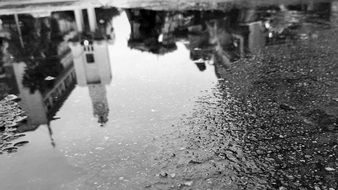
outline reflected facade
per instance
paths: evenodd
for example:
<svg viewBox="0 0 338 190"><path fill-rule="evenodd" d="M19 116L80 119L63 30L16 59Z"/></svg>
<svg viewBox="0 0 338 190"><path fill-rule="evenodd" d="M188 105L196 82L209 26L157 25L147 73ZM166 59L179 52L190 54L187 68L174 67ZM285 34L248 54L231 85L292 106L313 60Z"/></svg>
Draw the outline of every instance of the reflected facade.
<svg viewBox="0 0 338 190"><path fill-rule="evenodd" d="M17 94L20 98L19 104L25 112L17 123L7 127L0 121L0 154L14 153L20 145L30 144L20 150L40 153L8 157L0 156L10 167L0 173L5 174L23 168L11 160L21 159L28 163L25 155L36 161L36 155L45 155L57 153L61 160L84 171L77 181L64 188L93 189L138 189L140 178L151 178L144 187L160 189L197 187L203 189L287 189L329 189L337 186L337 117L336 45L332 39L337 32L338 3L316 3L312 1L292 5L278 4L250 7L233 7L222 10L185 10L157 11L137 8L120 10L114 8L86 6L64 7L59 10L47 11L17 12L13 14L0 15L0 98L7 94ZM39 156L39 160L45 162L53 168L60 166L57 159ZM30 169L42 174L50 171L40 167L28 167L25 178L31 179ZM160 174L156 179L151 167L163 165L168 173ZM23 142L14 142L21 134L28 131ZM37 183L50 183L40 174ZM10 177L21 185L27 182ZM164 141L163 147L158 147L156 143ZM157 156L154 164L152 159L153 153ZM58 174L52 177L68 178ZM10 180L1 180L12 186ZM157 148L165 151L157 154ZM123 185L136 185L130 188ZM114 17L123 11L123 15Z"/></svg>
<svg viewBox="0 0 338 190"><path fill-rule="evenodd" d="M109 47L114 43L115 35L112 20L120 12L114 8L84 7L70 10L40 12L0 15L1 60L0 71L0 83L3 89L8 93L18 94L22 99L21 103L29 118L27 124L20 128L21 132L34 130L41 124L48 125L76 85L88 88L90 97L92 102L93 114L102 126L108 121L109 109L106 88L112 81ZM315 38L317 34L304 33L300 34L295 32L311 19L315 21L314 15L321 19L330 20L331 11L337 8L336 3L305 3L303 4L286 6L282 5L247 9L233 9L226 11L158 11L138 9L126 9L131 31L128 46L133 49L160 55L167 54L177 49L176 42L183 42L190 53L190 58L201 72L205 71L208 65L214 65L216 76L220 78L226 78L227 67L237 60L244 57L259 53L262 48L301 39ZM330 27L325 23L319 23L323 27ZM299 15L303 15L302 20Z"/></svg>
<svg viewBox="0 0 338 190"><path fill-rule="evenodd" d="M100 40L100 41L87 38L81 40L78 42L71 42L70 47L72 51L74 63L76 74L77 84L80 86L88 86L89 92L93 107L93 112L94 116L98 118L98 122L103 126L108 120L108 116L109 112L108 101L106 95L106 88L105 86L110 84L112 79L111 67L110 63L109 50L108 51L109 45L113 45L113 40Z"/></svg>
<svg viewBox="0 0 338 190"><path fill-rule="evenodd" d="M116 9L98 9L94 7L88 8L62 11L46 12L35 12L31 14L26 13L9 15L0 15L1 23L1 71L0 81L2 89L6 89L6 93L18 94L21 99L20 104L26 112L29 120L19 128L19 132L32 131L41 125L47 125L51 135L50 121L53 120L55 115L77 84L80 86L88 86L93 105L94 115L98 117L99 123L103 124L107 121L108 109L105 86L111 82L111 71L108 50L108 46L113 43L114 37L114 33L111 22L113 17L119 13Z"/></svg>

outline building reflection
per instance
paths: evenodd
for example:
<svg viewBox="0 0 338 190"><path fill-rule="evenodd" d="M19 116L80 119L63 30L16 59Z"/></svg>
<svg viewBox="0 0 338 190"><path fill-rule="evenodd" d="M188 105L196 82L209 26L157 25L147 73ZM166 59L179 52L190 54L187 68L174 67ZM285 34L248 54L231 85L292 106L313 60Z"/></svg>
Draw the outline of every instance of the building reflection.
<svg viewBox="0 0 338 190"><path fill-rule="evenodd" d="M187 41L186 45L190 52L190 56L200 71L205 71L207 63L213 63L216 58L226 65L249 52L254 52L265 45L266 41L266 33L263 27L263 22L256 18L251 18L252 10L243 11L233 10L228 12L218 11L193 11L171 12L131 9L127 11L132 30L128 46L132 48L153 53L160 54L166 53L172 51L176 47L175 43L182 40Z"/></svg>
<svg viewBox="0 0 338 190"><path fill-rule="evenodd" d="M29 131L34 130L40 125L48 125L59 108L75 86L75 72L72 61L72 57L69 47L59 38L65 36L70 33L73 29L71 22L67 22L62 18L55 19L55 15L47 16L43 16L35 15L35 17L27 14L21 15L5 15L0 17L3 23L3 29L9 33L10 35L2 39L3 44L7 44L4 49L2 59L5 70L4 82L7 82L13 88L9 91L19 95L21 99L20 103L29 117L27 124L19 128L20 131Z"/></svg>
<svg viewBox="0 0 338 190"><path fill-rule="evenodd" d="M317 17L323 20L329 20L334 6L331 2L305 2L305 3L286 5L280 4L263 7L240 9L233 8L229 10L225 11L157 11L137 9L131 9L126 11L131 25L131 36L128 44L131 48L158 54L164 54L174 50L176 41L185 41L186 46L190 51L190 58L196 65L199 71L205 71L208 64L214 64L216 69L216 75L221 77L231 63L243 57L260 52L262 48L308 37L310 34L301 34L297 33L304 22L316 21ZM324 22L322 27L327 27Z"/></svg>
<svg viewBox="0 0 338 190"><path fill-rule="evenodd" d="M130 9L126 11L130 23L131 29L131 33L130 38L128 42L129 47L143 51L150 52L156 54L163 54L171 52L177 49L174 38L163 36L162 31L164 28L167 30L175 29L174 27L168 26L171 24L170 18L170 13L166 11L158 11L139 9Z"/></svg>
<svg viewBox="0 0 338 190"><path fill-rule="evenodd" d="M82 10L75 10L75 18L77 27L81 33L68 43L71 50L76 74L77 84L80 86L87 86L91 100L93 109L93 114L98 120L98 122L102 127L108 120L109 109L106 91L106 85L111 84L112 77L109 54L109 46L113 44L115 39L114 29L112 25L112 20L119 12L115 9L87 9L87 13Z"/></svg>
<svg viewBox="0 0 338 190"><path fill-rule="evenodd" d="M115 9L107 9L91 7L82 7L73 9L65 8L59 11L34 11L27 13L0 15L1 60L0 65L0 83L7 88L9 93L20 94L22 107L26 110L29 117L27 124L21 127L21 131L35 130L39 125L49 125L50 121L54 119L55 114L74 88L75 84L88 87L93 109L93 114L102 126L108 121L109 110L107 97L106 86L111 83L112 77L109 54L108 50L115 37L111 19L119 12ZM200 72L205 71L209 65L214 65L216 75L220 78L226 77L227 67L235 61L243 57L258 53L262 48L284 43L290 40L297 40L311 37L312 34L304 33L300 34L296 32L303 27L302 23L312 21L316 22L316 18L329 21L331 17L331 12L337 9L337 3L307 3L287 6L283 5L245 9L233 9L226 11L156 11L137 9L126 9L131 28L131 34L128 44L131 48L156 54L164 54L176 50L176 42L183 41L190 53L190 57ZM317 23L327 28L328 23ZM51 135L53 130L49 129Z"/></svg>
<svg viewBox="0 0 338 190"><path fill-rule="evenodd" d="M1 46L0 79L0 84L6 88L8 93L17 94L21 99L20 104L25 111L28 117L27 121L23 125L18 128L18 132L23 132L36 130L40 126L47 126L51 141L51 145L56 146L52 136L53 132L49 122L55 119L56 114L75 87L76 83L80 86L88 86L90 96L92 100L94 114L98 119L99 124L107 123L109 111L105 85L111 83L111 71L108 50L108 46L114 41L114 33L111 22L113 16L118 14L117 9L98 9L90 6L90 8L49 12L33 12L33 14L26 14L0 15L1 24L0 31Z"/></svg>
<svg viewBox="0 0 338 190"><path fill-rule="evenodd" d="M113 40L96 40L85 38L78 42L74 42L70 43L70 48L71 48L74 60L74 64L76 73L77 83L80 86L88 86L89 92L91 99L93 107L93 113L95 117L97 117L100 124L102 127L108 120L108 116L109 112L108 101L106 95L106 85L110 84L112 79L112 75L111 71L109 53L108 48L113 42Z"/></svg>

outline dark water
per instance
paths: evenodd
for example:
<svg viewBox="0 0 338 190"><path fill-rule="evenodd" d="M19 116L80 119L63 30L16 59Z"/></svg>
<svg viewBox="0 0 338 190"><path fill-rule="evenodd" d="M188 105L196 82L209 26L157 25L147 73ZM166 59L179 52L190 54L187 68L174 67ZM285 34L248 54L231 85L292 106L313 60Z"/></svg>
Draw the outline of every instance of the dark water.
<svg viewBox="0 0 338 190"><path fill-rule="evenodd" d="M1 39L0 92L1 99L12 93L20 98L19 103L2 102L0 133L0 189L215 189L338 189L338 163L336 155L338 150L338 89L337 80L338 4L334 2L288 4L273 4L250 7L227 6L225 10L183 10L159 11L139 9L95 8L89 6L85 9L44 11L40 9L17 14L9 9L1 16L0 35Z"/></svg>

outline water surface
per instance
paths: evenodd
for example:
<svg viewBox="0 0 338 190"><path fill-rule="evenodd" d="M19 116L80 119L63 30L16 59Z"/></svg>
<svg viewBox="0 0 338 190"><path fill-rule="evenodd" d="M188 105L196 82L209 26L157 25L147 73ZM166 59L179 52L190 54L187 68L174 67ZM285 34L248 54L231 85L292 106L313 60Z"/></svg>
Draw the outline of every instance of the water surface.
<svg viewBox="0 0 338 190"><path fill-rule="evenodd" d="M337 2L305 3L299 4L280 4L238 8L230 6L225 10L184 10L159 11L140 9L125 9L90 7L79 9L48 12L40 11L1 15L1 96L16 94L21 99L18 103L28 117L16 130L26 136L6 142L5 135L16 135L9 128L2 132L0 163L0 173L1 189L142 189L146 188L173 189L204 187L214 189L230 188L275 189L301 187L307 189L318 187L325 189L334 188L337 184L336 177L337 126L336 81L333 76L337 74L334 38L337 33ZM303 134L294 138L302 138L306 132L305 144L311 146L310 141L318 141L331 159L318 158L306 161L314 165L313 176L307 177L296 172L304 168L287 159L283 160L277 150L267 148L270 153L252 151L265 148L266 139L275 140L271 143L281 148L281 152L294 155L290 140L280 142L280 138L293 134ZM28 143L12 152L5 149L20 141L28 141ZM300 153L307 158L319 149L315 146ZM276 123L267 123L276 120L281 126L287 126L283 135L280 128L274 128ZM229 152L235 152L242 161L234 161ZM256 154L263 155L269 163L256 158ZM208 166L216 162L216 172ZM307 133L312 130L320 136L312 136ZM253 162L266 168L258 170ZM226 127L231 135L223 134ZM329 130L323 133L319 126ZM284 176L292 176L286 182ZM295 128L289 134L288 128ZM244 174L236 171L244 169ZM223 140L216 141L221 135Z"/></svg>

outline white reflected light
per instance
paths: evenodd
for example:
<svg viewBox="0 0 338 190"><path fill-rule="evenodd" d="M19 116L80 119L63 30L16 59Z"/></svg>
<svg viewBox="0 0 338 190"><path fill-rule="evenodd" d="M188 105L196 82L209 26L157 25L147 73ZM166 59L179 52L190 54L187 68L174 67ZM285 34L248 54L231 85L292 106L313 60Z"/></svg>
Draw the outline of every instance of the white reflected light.
<svg viewBox="0 0 338 190"><path fill-rule="evenodd" d="M89 45L89 41L88 40L84 40L84 45L87 46Z"/></svg>
<svg viewBox="0 0 338 190"><path fill-rule="evenodd" d="M163 34L160 34L158 38L158 42L163 42Z"/></svg>

